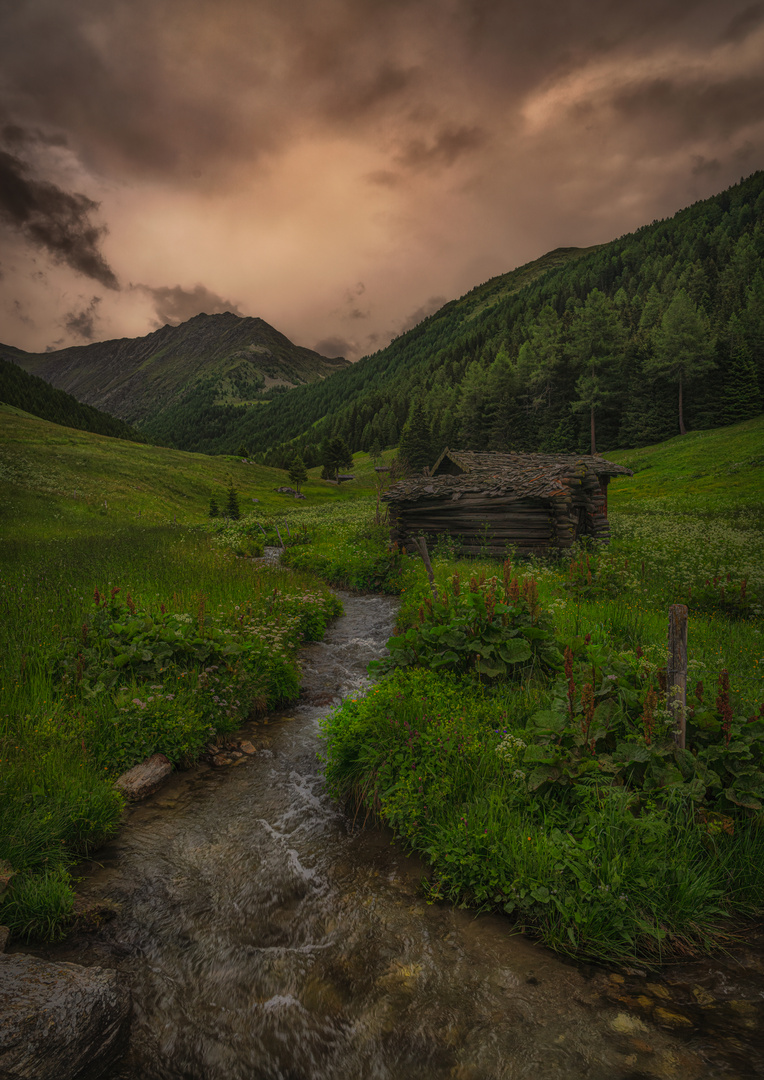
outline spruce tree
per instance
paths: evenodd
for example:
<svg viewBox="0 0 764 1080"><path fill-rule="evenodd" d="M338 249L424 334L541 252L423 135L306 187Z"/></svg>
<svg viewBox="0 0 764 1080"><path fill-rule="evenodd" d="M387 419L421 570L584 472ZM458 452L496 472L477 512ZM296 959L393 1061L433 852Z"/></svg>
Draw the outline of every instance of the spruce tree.
<svg viewBox="0 0 764 1080"><path fill-rule="evenodd" d="M321 444L320 453L322 464L322 479L337 479L341 470L352 466L352 455L343 437L337 436L326 440Z"/></svg>
<svg viewBox="0 0 764 1080"><path fill-rule="evenodd" d="M220 516L220 510L216 499L214 495L210 498L209 515L210 518L215 518Z"/></svg>
<svg viewBox="0 0 764 1080"><path fill-rule="evenodd" d="M709 371L715 366L711 351L711 343L706 321L683 289L678 289L663 316L659 327L653 334L654 354L645 360L645 370L648 375L662 376L678 384L678 414L680 435L686 434L683 406L683 392L686 385Z"/></svg>
<svg viewBox="0 0 764 1080"><path fill-rule="evenodd" d="M402 431L399 447L399 455L404 460L409 471L414 472L420 472L434 460L430 430L421 400L417 400L412 406L411 411Z"/></svg>
<svg viewBox="0 0 764 1080"><path fill-rule="evenodd" d="M589 293L572 326L572 350L582 369L576 385L577 400L572 404L573 409L589 412L590 428L590 451L592 455L596 454L596 441L595 418L597 413L612 401L615 395L615 383L626 346L626 331L613 304L605 295L595 288Z"/></svg>
<svg viewBox="0 0 764 1080"><path fill-rule="evenodd" d="M231 520L239 520L241 516L236 489L234 487L232 482L229 487L225 511L225 516Z"/></svg>
<svg viewBox="0 0 764 1080"><path fill-rule="evenodd" d="M290 463L288 473L290 482L296 489L299 493L302 484L307 480L308 476L307 470L304 461L296 452Z"/></svg>
<svg viewBox="0 0 764 1080"><path fill-rule="evenodd" d="M746 342L741 321L734 314L727 323L727 345L729 349L729 360L725 367L721 417L724 424L733 424L753 417L761 413L761 400L756 369Z"/></svg>

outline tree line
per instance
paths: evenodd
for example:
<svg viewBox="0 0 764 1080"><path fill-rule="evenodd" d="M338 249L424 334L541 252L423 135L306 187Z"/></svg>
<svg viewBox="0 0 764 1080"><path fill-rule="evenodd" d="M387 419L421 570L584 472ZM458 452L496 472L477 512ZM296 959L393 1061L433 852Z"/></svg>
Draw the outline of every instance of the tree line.
<svg viewBox="0 0 764 1080"><path fill-rule="evenodd" d="M524 267L488 281L450 303L381 350L321 381L276 394L254 406L218 405L197 386L167 418L168 427L150 433L179 448L228 454L244 443L258 462L285 468L297 453L308 468L323 463L325 441L341 438L352 451L398 446L406 429L416 428L418 441L428 440L431 460L445 447L560 452L647 445L690 429L721 426L754 416L764 408L764 172L758 172L722 193L611 242L590 250L560 249Z"/></svg>
<svg viewBox="0 0 764 1080"><path fill-rule="evenodd" d="M123 421L80 402L69 394L52 386L44 380L27 372L9 359L0 358L0 401L50 422L76 429L136 442L147 442L146 438Z"/></svg>

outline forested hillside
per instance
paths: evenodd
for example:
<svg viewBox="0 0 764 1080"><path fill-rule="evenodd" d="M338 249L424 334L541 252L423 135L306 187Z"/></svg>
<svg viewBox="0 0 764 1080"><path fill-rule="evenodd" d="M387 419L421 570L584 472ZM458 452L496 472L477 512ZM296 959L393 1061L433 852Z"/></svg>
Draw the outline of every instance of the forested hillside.
<svg viewBox="0 0 764 1080"><path fill-rule="evenodd" d="M296 388L254 413L231 416L226 434L211 450L228 449L243 442L275 463L299 447L309 463L326 436L342 436L354 450L397 445L415 408L421 407L414 426L431 444L433 458L443 446L549 451L589 449L593 417L597 450L654 443L680 433L680 387L684 425L688 430L726 425L760 413L764 388L764 173L759 172L726 191L596 249L555 251L543 260L487 282L442 309L384 349L317 385Z"/></svg>
<svg viewBox="0 0 764 1080"><path fill-rule="evenodd" d="M166 325L145 337L114 339L35 355L0 345L0 354L86 403L140 426L150 437L188 449L208 450L216 438L228 429L227 415L236 404L261 402L285 389L318 380L349 365L343 358L329 358L295 344L260 318L239 317L229 312L210 315L202 313L178 325Z"/></svg>
<svg viewBox="0 0 764 1080"><path fill-rule="evenodd" d="M137 442L146 442L145 438L123 421L82 403L64 391L55 388L42 379L25 371L10 360L0 358L0 402L13 406L38 417L70 428Z"/></svg>

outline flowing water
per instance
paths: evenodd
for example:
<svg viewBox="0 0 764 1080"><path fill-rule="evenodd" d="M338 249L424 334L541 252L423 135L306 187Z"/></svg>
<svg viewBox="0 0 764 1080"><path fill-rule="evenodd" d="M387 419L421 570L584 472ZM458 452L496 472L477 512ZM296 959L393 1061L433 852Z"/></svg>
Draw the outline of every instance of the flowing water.
<svg viewBox="0 0 764 1080"><path fill-rule="evenodd" d="M107 964L121 969L133 987L134 1015L128 1055L109 1080L479 1080L576 1080L636 1080L764 1077L764 967L762 950L740 949L734 958L674 967L659 975L619 973L564 962L545 949L511 933L509 920L424 904L418 887L425 868L395 845L384 830L355 827L325 795L316 754L320 747L318 720L333 704L362 687L367 663L381 653L394 621L394 602L379 596L342 596L347 613L303 653L303 698L296 708L248 731L260 752L225 769L206 766L175 776L163 790L138 808L88 878L87 891L119 901L122 913L97 934L77 943L79 962Z"/></svg>

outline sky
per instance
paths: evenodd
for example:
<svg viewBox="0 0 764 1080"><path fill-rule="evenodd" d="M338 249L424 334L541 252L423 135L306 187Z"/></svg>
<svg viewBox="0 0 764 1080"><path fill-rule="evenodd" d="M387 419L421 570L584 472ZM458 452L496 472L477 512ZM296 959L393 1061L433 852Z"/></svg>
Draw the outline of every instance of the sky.
<svg viewBox="0 0 764 1080"><path fill-rule="evenodd" d="M0 341L32 352L145 333L205 311L260 316L298 344L356 361L479 283L560 247L603 243L717 192L764 166L764 3L744 0L303 0L13 0L5 0L0 41Z"/></svg>

